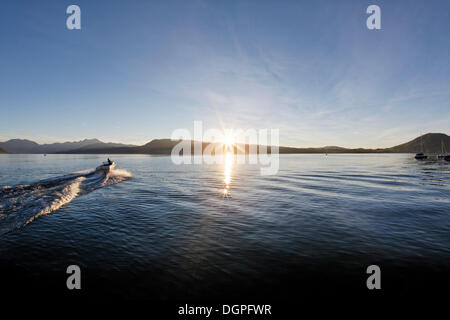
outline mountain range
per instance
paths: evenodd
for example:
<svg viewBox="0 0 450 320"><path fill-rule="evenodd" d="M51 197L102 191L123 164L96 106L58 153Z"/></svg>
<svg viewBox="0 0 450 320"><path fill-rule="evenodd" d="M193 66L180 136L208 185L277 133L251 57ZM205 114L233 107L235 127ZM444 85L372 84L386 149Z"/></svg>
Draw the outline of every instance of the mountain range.
<svg viewBox="0 0 450 320"><path fill-rule="evenodd" d="M173 147L180 142L180 140L174 141L167 139L155 139L142 146L117 143L106 143L96 139L87 139L74 142L70 142L46 144L39 144L33 141L21 139L13 139L5 142L0 142L0 153L8 153L41 154L61 153L70 154L144 154L167 155L171 153ZM450 136L440 133L429 133L402 144L388 148L371 149L357 148L345 148L334 146L329 146L318 148L279 147L279 154L310 153L416 153L420 152L437 154L445 152L446 150L450 151ZM240 145L239 148L249 151L250 145ZM203 142L202 147L205 148L211 143ZM193 147L194 142L190 141ZM255 146L259 150L259 147Z"/></svg>
<svg viewBox="0 0 450 320"><path fill-rule="evenodd" d="M97 139L87 139L79 141L47 144L39 144L33 141L28 140L24 139L12 139L5 142L0 142L0 147L4 150L9 153L30 154L38 154L63 153L68 152L82 148L99 148L108 147L112 148L125 147L129 147L133 145L122 144L118 143L104 143Z"/></svg>

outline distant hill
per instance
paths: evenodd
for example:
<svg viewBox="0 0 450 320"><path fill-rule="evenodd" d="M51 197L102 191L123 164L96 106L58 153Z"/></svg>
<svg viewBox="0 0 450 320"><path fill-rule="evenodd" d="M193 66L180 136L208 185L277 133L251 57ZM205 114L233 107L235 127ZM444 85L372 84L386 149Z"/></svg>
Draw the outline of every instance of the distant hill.
<svg viewBox="0 0 450 320"><path fill-rule="evenodd" d="M4 142L0 142L0 148L1 148L10 153L38 153L39 145L35 142L29 140L23 139L11 139L11 140Z"/></svg>
<svg viewBox="0 0 450 320"><path fill-rule="evenodd" d="M285 147L279 146L279 154L288 154L311 153L331 153L329 154L338 153L381 153L385 149L375 149L353 148L331 147L309 148L301 148Z"/></svg>
<svg viewBox="0 0 450 320"><path fill-rule="evenodd" d="M78 154L144 154L167 155L171 154L173 147L178 144L181 140L173 141L169 139L155 139L141 146L121 144L119 143L105 143L97 139L86 139L81 141L47 144L41 145L29 140L14 139L6 142L0 142L0 147L10 153L55 153ZM394 147L381 149L348 148L344 148L336 146L329 146L318 148L313 148L279 147L279 154L318 153L416 153L420 152L429 153L441 153L443 144L445 150L450 151L450 137L445 134L439 133L429 133L408 142ZM234 148L244 150L247 154L252 146L246 145L240 145ZM211 143L203 142L202 148L203 150ZM194 151L194 141L191 141L191 147ZM259 153L259 147L253 145L256 149ZM267 151L270 152L270 146Z"/></svg>
<svg viewBox="0 0 450 320"><path fill-rule="evenodd" d="M0 149L0 154L6 154L7 152L1 148Z"/></svg>
<svg viewBox="0 0 450 320"><path fill-rule="evenodd" d="M103 143L100 140L96 139L84 139L84 140L73 142L56 143L50 144L46 144L40 145L40 153L54 153L67 151L72 150L76 148L85 147L95 144L99 144Z"/></svg>
<svg viewBox="0 0 450 320"><path fill-rule="evenodd" d="M438 154L443 152L442 147L444 145L444 151L450 152L450 138L448 135L440 133L428 133L405 143L391 148L385 149L390 152L401 153L417 153L421 152L426 153L433 153Z"/></svg>
<svg viewBox="0 0 450 320"><path fill-rule="evenodd" d="M33 141L28 140L24 139L12 139L5 142L0 142L0 148L1 148L10 153L40 154L51 153L62 153L70 151L75 149L86 148L90 146L96 146L96 148L101 148L101 146L108 147L112 147L131 146L129 145L113 143L104 143L97 139L87 139L79 141L73 142L56 143L48 144L39 144Z"/></svg>
<svg viewBox="0 0 450 320"><path fill-rule="evenodd" d="M112 154L110 153L119 154L160 154L165 155L170 154L174 146L180 142L180 140L174 141L167 139L155 139L144 145L140 146L132 146L122 145L118 146L114 144L97 144L79 148L63 153L76 154Z"/></svg>
<svg viewBox="0 0 450 320"><path fill-rule="evenodd" d="M101 142L99 143L95 143L84 146L81 147L68 150L64 150L56 152L54 153L64 153L68 154L75 153L81 154L82 153L86 154L107 153L111 153L107 151L124 149L125 150L129 150L133 148L136 148L138 146L115 143L105 143Z"/></svg>

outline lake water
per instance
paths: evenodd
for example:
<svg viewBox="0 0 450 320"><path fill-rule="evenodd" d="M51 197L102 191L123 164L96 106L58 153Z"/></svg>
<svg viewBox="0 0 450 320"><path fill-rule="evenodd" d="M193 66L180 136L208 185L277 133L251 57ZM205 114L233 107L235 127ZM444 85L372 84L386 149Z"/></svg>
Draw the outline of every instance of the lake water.
<svg viewBox="0 0 450 320"><path fill-rule="evenodd" d="M3 285L15 294L45 291L56 296L73 293L65 289L66 267L72 264L80 265L83 277L83 288L78 295L93 298L112 297L166 299L214 299L243 297L288 299L300 295L366 292L367 265L379 264L383 275L383 288L386 294L408 294L447 285L450 268L450 163L442 161L417 161L409 154L305 155L280 155L280 172L273 176L260 176L259 166L234 164L212 165L174 165L170 158L140 155L122 155L112 156L120 170L108 175L91 172L106 157L94 155L0 155L0 265Z"/></svg>

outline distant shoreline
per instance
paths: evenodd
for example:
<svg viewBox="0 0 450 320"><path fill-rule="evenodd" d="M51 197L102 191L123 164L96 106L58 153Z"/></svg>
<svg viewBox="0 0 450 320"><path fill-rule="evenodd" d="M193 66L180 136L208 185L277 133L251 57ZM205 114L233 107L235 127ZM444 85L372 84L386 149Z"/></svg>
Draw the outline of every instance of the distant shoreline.
<svg viewBox="0 0 450 320"><path fill-rule="evenodd" d="M160 156L162 157L167 156L171 156L171 154L165 154L157 153L153 154L147 153L10 153L6 152L4 153L0 153L0 155L43 155L41 156L48 155L114 155L131 155L154 156ZM381 155L394 154L402 154L415 155L415 152L332 152L328 153L316 152L290 152L286 153L279 153L277 154L284 155L339 155L352 154L356 155L361 154L377 154ZM427 153L428 156L434 157L440 155L437 153ZM235 154L238 155L249 155L247 154ZM269 151L268 154L272 154Z"/></svg>
<svg viewBox="0 0 450 320"><path fill-rule="evenodd" d="M159 139L155 139L146 144L140 146L117 143L106 143L96 139L87 139L74 142L70 142L46 144L39 144L33 141L21 139L14 139L4 142L0 142L0 155L3 151L10 154L127 154L160 155L170 155L174 147L183 140ZM364 148L346 148L335 146L331 146L316 148L304 148L279 146L277 154L364 154L373 153L377 154L386 153L417 153L421 152L426 154L435 155L443 153L450 149L450 137L442 133L428 133L410 141L393 147L387 148L368 149ZM262 145L237 144L229 148L234 148L235 154L251 154L260 153L259 148L267 149L267 153L271 153L271 147ZM202 146L202 153L207 146L219 143L201 142ZM199 143L188 139L186 142L191 143L191 150L194 150L194 144Z"/></svg>

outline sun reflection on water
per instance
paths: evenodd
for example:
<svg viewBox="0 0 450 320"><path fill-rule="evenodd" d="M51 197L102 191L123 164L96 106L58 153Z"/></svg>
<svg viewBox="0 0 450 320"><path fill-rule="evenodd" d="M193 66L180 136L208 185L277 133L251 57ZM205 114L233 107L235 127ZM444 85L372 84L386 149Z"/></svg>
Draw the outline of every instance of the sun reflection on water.
<svg viewBox="0 0 450 320"><path fill-rule="evenodd" d="M223 191L224 198L225 197L230 197L230 188L232 171L234 158L232 153L230 152L226 152L225 156L224 169L224 181L225 185Z"/></svg>

